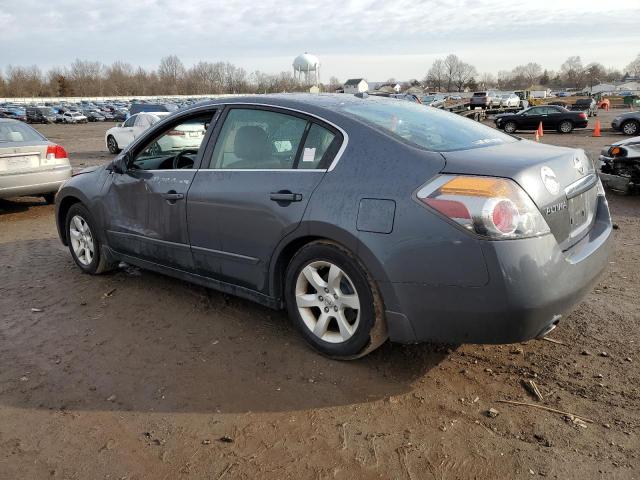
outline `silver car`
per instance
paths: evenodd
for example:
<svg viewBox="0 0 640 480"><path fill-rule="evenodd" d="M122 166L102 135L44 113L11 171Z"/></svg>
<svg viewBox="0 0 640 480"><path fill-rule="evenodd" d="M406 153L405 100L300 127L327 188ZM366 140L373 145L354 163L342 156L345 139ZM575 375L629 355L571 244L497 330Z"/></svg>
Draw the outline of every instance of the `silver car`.
<svg viewBox="0 0 640 480"><path fill-rule="evenodd" d="M24 196L42 196L49 203L53 203L55 195L62 183L71 177L72 170L67 153L63 147L53 143L25 123L9 119L0 119L0 198Z"/></svg>

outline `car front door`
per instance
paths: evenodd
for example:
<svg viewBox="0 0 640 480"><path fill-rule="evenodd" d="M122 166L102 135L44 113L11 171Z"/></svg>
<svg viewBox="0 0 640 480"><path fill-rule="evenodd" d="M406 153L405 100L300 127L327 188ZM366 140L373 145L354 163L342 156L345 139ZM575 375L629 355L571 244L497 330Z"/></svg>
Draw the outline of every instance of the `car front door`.
<svg viewBox="0 0 640 480"><path fill-rule="evenodd" d="M169 149L164 149L159 145L166 145L164 138L182 125L200 123L205 132L210 125L215 111L209 110L200 113L181 117L166 125L160 130L153 130L126 154L128 167L125 173L111 173L104 199L104 208L107 226L107 236L109 245L120 253L157 264L188 271L194 270L188 235L186 197L193 180L201 154L200 149L204 149L203 145L191 144L184 148L175 144Z"/></svg>
<svg viewBox="0 0 640 480"><path fill-rule="evenodd" d="M286 110L264 107L234 106L226 110L223 123L217 127L215 144L209 145L203 159L203 168L198 171L188 195L188 223L195 266L199 273L266 294L269 260L278 243L298 227L311 195L322 179L332 158L342 142L342 134L334 127L306 116Z"/></svg>
<svg viewBox="0 0 640 480"><path fill-rule="evenodd" d="M520 123L521 129L536 129L539 125L540 121L544 121L543 107L533 107L528 110L522 114L522 118Z"/></svg>

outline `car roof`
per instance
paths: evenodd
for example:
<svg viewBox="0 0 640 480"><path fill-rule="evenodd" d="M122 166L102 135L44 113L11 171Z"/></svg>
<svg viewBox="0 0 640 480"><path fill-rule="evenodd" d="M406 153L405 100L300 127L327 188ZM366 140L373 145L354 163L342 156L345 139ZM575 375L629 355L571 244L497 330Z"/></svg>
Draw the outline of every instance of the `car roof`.
<svg viewBox="0 0 640 480"><path fill-rule="evenodd" d="M209 106L240 104L280 107L287 109L295 110L330 119L330 117L351 118L348 114L342 111L342 107L346 105L356 105L365 102L382 104L397 105L398 99L377 95L369 95L359 96L341 93L322 93L318 94L308 93L285 93L281 94L234 96L202 101L173 113L183 113Z"/></svg>

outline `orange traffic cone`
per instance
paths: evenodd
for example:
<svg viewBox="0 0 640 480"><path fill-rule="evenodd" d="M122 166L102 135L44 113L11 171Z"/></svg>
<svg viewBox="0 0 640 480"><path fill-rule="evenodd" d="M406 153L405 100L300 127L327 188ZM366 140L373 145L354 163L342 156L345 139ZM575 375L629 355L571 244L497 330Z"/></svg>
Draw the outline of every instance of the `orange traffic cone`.
<svg viewBox="0 0 640 480"><path fill-rule="evenodd" d="M543 130L543 126L542 121L541 121L537 130L537 134L539 137L543 137L544 135Z"/></svg>
<svg viewBox="0 0 640 480"><path fill-rule="evenodd" d="M601 124L599 118L595 123L595 126L592 137L601 137Z"/></svg>

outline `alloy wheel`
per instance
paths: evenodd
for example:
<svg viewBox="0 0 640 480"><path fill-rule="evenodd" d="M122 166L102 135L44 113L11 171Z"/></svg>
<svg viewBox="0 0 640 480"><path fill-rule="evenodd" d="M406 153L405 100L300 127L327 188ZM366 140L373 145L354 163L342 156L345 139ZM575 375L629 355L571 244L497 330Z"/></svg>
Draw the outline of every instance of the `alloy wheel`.
<svg viewBox="0 0 640 480"><path fill-rule="evenodd" d="M314 261L305 266L298 275L295 290L296 304L300 315L305 325L317 338L330 343L343 343L350 339L355 333L359 325L361 309L359 296L352 281L344 271L336 265L327 261Z"/></svg>
<svg viewBox="0 0 640 480"><path fill-rule="evenodd" d="M87 266L91 264L95 255L95 248L92 233L86 220L79 215L75 215L71 220L69 224L69 237L73 251L77 259L82 265Z"/></svg>
<svg viewBox="0 0 640 480"><path fill-rule="evenodd" d="M639 124L635 122L628 122L624 124L623 128L623 132L627 135L634 135L638 130L638 126Z"/></svg>

